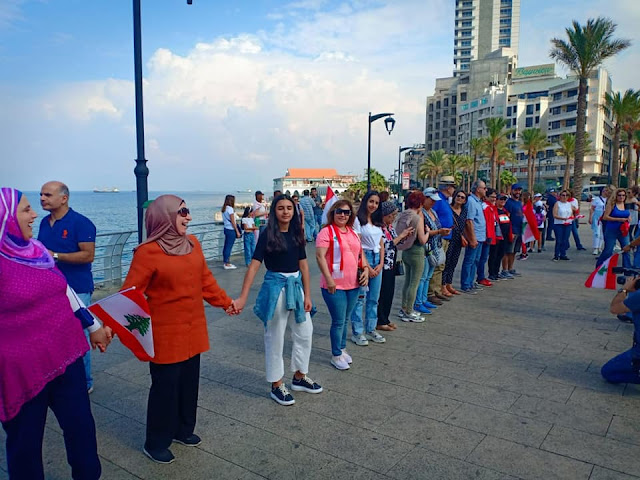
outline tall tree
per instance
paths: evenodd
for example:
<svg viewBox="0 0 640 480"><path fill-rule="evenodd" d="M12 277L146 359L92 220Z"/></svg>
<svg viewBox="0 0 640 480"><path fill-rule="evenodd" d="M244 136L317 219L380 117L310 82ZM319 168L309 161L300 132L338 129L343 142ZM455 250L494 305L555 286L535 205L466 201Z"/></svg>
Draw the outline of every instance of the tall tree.
<svg viewBox="0 0 640 480"><path fill-rule="evenodd" d="M538 128L524 129L519 135L520 139L519 147L527 153L528 161L527 169L528 185L528 191L533 193L534 180L535 160L538 153L550 145L546 135Z"/></svg>
<svg viewBox="0 0 640 480"><path fill-rule="evenodd" d="M439 175L443 173L447 167L448 157L444 150L440 149L429 153L425 162L422 164L418 173L418 177L423 179L431 176L432 185L435 185L435 181Z"/></svg>
<svg viewBox="0 0 640 480"><path fill-rule="evenodd" d="M513 131L512 129L506 129L506 120L502 117L492 117L485 120L485 125L488 131L485 142L487 152L490 153L490 180L492 188L497 188L498 184L497 171L498 154L500 145L507 142L509 137Z"/></svg>
<svg viewBox="0 0 640 480"><path fill-rule="evenodd" d="M499 192L501 188L501 183L502 177L499 171L499 165L505 166L507 162L515 162L516 157L515 153L511 148L509 143L506 140L499 143L497 147L496 158L497 156L497 166L498 168L497 177L498 182L495 187Z"/></svg>
<svg viewBox="0 0 640 480"><path fill-rule="evenodd" d="M473 181L477 180L478 164L478 158L485 154L485 145L482 138L478 137L470 139L470 150L473 157L473 178L472 176Z"/></svg>
<svg viewBox="0 0 640 480"><path fill-rule="evenodd" d="M577 199L581 193L584 173L585 138L588 80L594 71L607 59L615 55L630 46L631 42L625 39L617 39L613 38L617 25L608 18L599 17L595 19L588 19L584 27L574 19L572 28L566 28L567 40L556 38L551 39L552 47L550 54L551 58L563 64L576 74L579 80L576 128L576 144L575 149L573 194Z"/></svg>
<svg viewBox="0 0 640 480"><path fill-rule="evenodd" d="M640 92L629 89L623 94L616 92L612 94L607 92L605 95L605 101L602 107L610 112L613 117L614 125L614 131L611 156L611 170L610 175L616 185L618 184L617 180L619 176L620 163L619 152L620 140L622 127L630 116L634 116L634 111L640 104Z"/></svg>
<svg viewBox="0 0 640 480"><path fill-rule="evenodd" d="M462 155L452 154L447 155L447 160L445 170L446 173L453 176L461 170L463 161Z"/></svg>
<svg viewBox="0 0 640 480"><path fill-rule="evenodd" d="M556 148L556 154L566 158L565 168L563 182L563 189L569 189L570 183L570 172L572 163L575 153L576 135L572 133L566 133L561 135L559 144ZM595 153L592 146L592 141L588 133L585 136L586 145L585 148L585 155L590 155ZM617 179L612 179L612 182L617 184Z"/></svg>
<svg viewBox="0 0 640 480"><path fill-rule="evenodd" d="M460 168L465 174L466 181L464 186L463 184L462 187L465 191L469 191L473 170L477 167L476 161L471 156L467 155L460 155L461 160L461 164Z"/></svg>
<svg viewBox="0 0 640 480"><path fill-rule="evenodd" d="M640 101L638 104L638 110L634 117L629 117L622 127L622 128L626 134L627 140L627 173L627 185L630 186L636 183L634 176L635 171L633 167L632 155L635 132L640 130L640 122L638 116L640 113Z"/></svg>

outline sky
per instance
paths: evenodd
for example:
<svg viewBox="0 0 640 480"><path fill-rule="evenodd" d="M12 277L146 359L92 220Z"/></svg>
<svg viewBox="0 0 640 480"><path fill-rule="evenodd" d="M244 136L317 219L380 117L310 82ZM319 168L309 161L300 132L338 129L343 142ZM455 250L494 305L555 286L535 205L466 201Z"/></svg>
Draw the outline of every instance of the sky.
<svg viewBox="0 0 640 480"><path fill-rule="evenodd" d="M272 190L273 179L284 175L287 168L336 168L340 174L362 175L366 169L368 113L394 112L395 130L387 135L382 119L372 124L371 165L388 177L398 165L398 147L424 143L426 97L433 94L436 78L452 75L454 0L300 0L291 2L271 0L192 0L142 0L142 44L146 157L148 161L150 191L199 191ZM0 0L0 184L35 191L47 180L63 180L73 191L111 186L134 191L136 147L133 72L133 21L131 0ZM640 2L633 0L522 0L519 66L549 63L550 38L565 37L564 29L575 19L583 23L589 18L606 14L618 24L617 36L633 40L633 47L606 63L616 90L640 87L633 77L640 62L640 45L635 34L640 18Z"/></svg>

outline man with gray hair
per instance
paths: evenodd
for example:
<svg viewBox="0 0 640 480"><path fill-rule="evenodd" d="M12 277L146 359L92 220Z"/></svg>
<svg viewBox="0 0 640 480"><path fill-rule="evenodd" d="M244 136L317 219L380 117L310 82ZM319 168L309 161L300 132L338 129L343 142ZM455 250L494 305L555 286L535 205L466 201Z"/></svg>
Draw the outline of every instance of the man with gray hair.
<svg viewBox="0 0 640 480"><path fill-rule="evenodd" d="M468 241L461 270L461 291L468 294L476 294L478 290L482 290L482 287L476 286L475 282L477 267L482 251L482 245L486 240L486 222L483 210L482 201L485 195L486 187L485 182L481 180L476 180L471 187L471 194L468 198L467 205L467 219L465 227L465 235Z"/></svg>
<svg viewBox="0 0 640 480"><path fill-rule="evenodd" d="M94 288L91 266L95 255L96 227L89 219L70 208L68 202L70 196L68 187L64 183L57 181L50 181L43 185L40 192L40 202L43 209L50 213L42 219L39 227L38 240L44 244L51 254L58 268L62 272L70 286L85 305L89 305ZM87 389L90 394L93 390L93 379L91 373L91 349L84 355L84 363L87 382ZM89 333L85 328L85 334L88 340Z"/></svg>
<svg viewBox="0 0 640 480"><path fill-rule="evenodd" d="M438 189L438 195L441 201L437 201L432 208L437 215L443 228L452 229L454 223L453 214L449 202L456 188L454 176L442 176L439 182ZM429 284L428 298L430 302L437 305L441 305L443 300L448 301L453 294L453 292L443 288L442 276L444 269L444 264L435 267L433 275ZM451 231L442 237L442 247L446 255L451 237Z"/></svg>

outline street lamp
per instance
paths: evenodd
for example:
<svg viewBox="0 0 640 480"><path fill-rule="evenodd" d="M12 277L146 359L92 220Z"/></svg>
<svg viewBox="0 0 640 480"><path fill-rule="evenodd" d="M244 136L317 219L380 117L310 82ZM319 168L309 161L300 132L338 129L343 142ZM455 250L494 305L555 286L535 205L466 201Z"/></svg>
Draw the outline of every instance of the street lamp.
<svg viewBox="0 0 640 480"><path fill-rule="evenodd" d="M384 113L373 115L373 117L369 111L368 124L368 155L367 178L367 191L371 190L371 174L370 176L371 165L370 167L371 161L370 159L371 155L371 123L381 118L387 117L384 122L386 129L390 136L395 124L395 119L392 118L393 113Z"/></svg>
<svg viewBox="0 0 640 480"><path fill-rule="evenodd" d="M134 55L135 95L136 125L137 157L135 160L136 164L134 171L136 179L138 229L138 242L142 242L144 206L148 199L148 180L149 170L146 164L144 140L143 94L142 77L141 32L141 11L140 0L133 0ZM192 5L192 0L187 0L188 5Z"/></svg>
<svg viewBox="0 0 640 480"><path fill-rule="evenodd" d="M401 160L401 154L403 151L410 150L413 148L411 147L403 147L399 146L398 155L398 177L399 175L398 182L398 194L399 196L402 190Z"/></svg>

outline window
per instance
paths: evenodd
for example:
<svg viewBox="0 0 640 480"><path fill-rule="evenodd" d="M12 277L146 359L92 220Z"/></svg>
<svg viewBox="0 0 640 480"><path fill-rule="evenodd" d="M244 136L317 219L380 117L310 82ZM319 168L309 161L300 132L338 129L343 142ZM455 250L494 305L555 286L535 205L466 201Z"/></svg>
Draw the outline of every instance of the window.
<svg viewBox="0 0 640 480"><path fill-rule="evenodd" d="M527 105L526 108L526 114L529 115L533 114L534 110L534 106L532 105Z"/></svg>
<svg viewBox="0 0 640 480"><path fill-rule="evenodd" d="M443 139L448 138L448 131L443 131L442 135Z"/></svg>
<svg viewBox="0 0 640 480"><path fill-rule="evenodd" d="M501 8L500 11L500 15L503 16L511 16L512 14L512 10L509 8Z"/></svg>
<svg viewBox="0 0 640 480"><path fill-rule="evenodd" d="M431 113L428 118L428 120L429 122L433 122L433 116Z"/></svg>
<svg viewBox="0 0 640 480"><path fill-rule="evenodd" d="M513 115L516 115L517 113L517 105L514 105L513 108Z"/></svg>
<svg viewBox="0 0 640 480"><path fill-rule="evenodd" d="M442 111L442 115L445 119L446 118L449 116L449 110L444 110Z"/></svg>
<svg viewBox="0 0 640 480"><path fill-rule="evenodd" d="M455 140L450 140L450 143L449 144L451 149L454 149L455 147Z"/></svg>
<svg viewBox="0 0 640 480"><path fill-rule="evenodd" d="M556 101L561 100L562 98L562 94L561 92L559 93L554 93L553 96L553 100Z"/></svg>
<svg viewBox="0 0 640 480"><path fill-rule="evenodd" d="M446 97L443 101L443 105L444 107L448 107L449 103L449 99L447 98Z"/></svg>
<svg viewBox="0 0 640 480"><path fill-rule="evenodd" d="M540 122L540 116L536 116L535 119L535 123L537 126Z"/></svg>
<svg viewBox="0 0 640 480"><path fill-rule="evenodd" d="M435 129L438 130L440 129L440 122L436 122L435 125Z"/></svg>
<svg viewBox="0 0 640 480"><path fill-rule="evenodd" d="M467 92L461 92L460 97L463 102L467 100Z"/></svg>
<svg viewBox="0 0 640 480"><path fill-rule="evenodd" d="M437 110L441 109L441 101L438 100L436 103L436 108Z"/></svg>
<svg viewBox="0 0 640 480"><path fill-rule="evenodd" d="M566 122L566 127L571 127L576 125L576 119L567 119Z"/></svg>
<svg viewBox="0 0 640 480"><path fill-rule="evenodd" d="M440 143L439 142L435 142L434 147L435 150L438 150L440 146Z"/></svg>
<svg viewBox="0 0 640 480"><path fill-rule="evenodd" d="M567 92L567 97L571 97L579 95L578 94L578 89L572 89Z"/></svg>
<svg viewBox="0 0 640 480"><path fill-rule="evenodd" d="M561 113L561 107L554 107L550 109L552 115L557 115Z"/></svg>
<svg viewBox="0 0 640 480"><path fill-rule="evenodd" d="M470 37L471 35L471 31L463 31L462 33L461 31L461 36L464 37Z"/></svg>
<svg viewBox="0 0 640 480"><path fill-rule="evenodd" d="M440 136L439 132L436 132L435 135L434 139L435 138L437 141L440 137Z"/></svg>
<svg viewBox="0 0 640 480"><path fill-rule="evenodd" d="M460 42L460 46L464 46L463 47L467 46L471 46L471 41L469 40L463 40Z"/></svg>
<svg viewBox="0 0 640 480"><path fill-rule="evenodd" d="M466 27L471 27L472 25L472 21L468 20L461 22L461 27L465 28Z"/></svg>
<svg viewBox="0 0 640 480"><path fill-rule="evenodd" d="M456 114L456 107L452 107L451 110L451 114L452 116ZM455 104L455 100L453 103Z"/></svg>
<svg viewBox="0 0 640 480"><path fill-rule="evenodd" d="M510 38L503 38L499 39L499 45L502 46L510 46Z"/></svg>
<svg viewBox="0 0 640 480"><path fill-rule="evenodd" d="M466 11L462 12L462 17L471 17L473 13L472 11Z"/></svg>
<svg viewBox="0 0 640 480"><path fill-rule="evenodd" d="M546 154L546 158L551 158L555 156L555 154L554 150L549 149L545 152Z"/></svg>
<svg viewBox="0 0 640 480"><path fill-rule="evenodd" d="M461 50L460 53L461 56L469 56L471 55L471 51L469 50Z"/></svg>
<svg viewBox="0 0 640 480"><path fill-rule="evenodd" d="M436 120L439 120L441 115L440 112L436 112L435 116Z"/></svg>
<svg viewBox="0 0 640 480"><path fill-rule="evenodd" d="M511 29L509 28L500 28L499 30L499 34L502 35L511 35Z"/></svg>
<svg viewBox="0 0 640 480"><path fill-rule="evenodd" d="M507 115L509 118L512 114L512 108L513 107L509 106L507 108Z"/></svg>
<svg viewBox="0 0 640 480"><path fill-rule="evenodd" d="M553 121L552 123L551 121L550 129L554 130L560 128L560 121Z"/></svg>
<svg viewBox="0 0 640 480"><path fill-rule="evenodd" d="M541 108L541 106L538 102L535 106L536 113L537 112L539 112Z"/></svg>
<svg viewBox="0 0 640 480"><path fill-rule="evenodd" d="M433 103L430 103L428 107L428 111L431 112L433 112L434 107Z"/></svg>
<svg viewBox="0 0 640 480"><path fill-rule="evenodd" d="M451 128L453 129L450 129L450 134L451 136L455 136L455 132L456 132L455 128Z"/></svg>
<svg viewBox="0 0 640 480"><path fill-rule="evenodd" d="M467 63L465 64L461 64L461 70L468 70L469 68L469 64Z"/></svg>
<svg viewBox="0 0 640 480"><path fill-rule="evenodd" d="M454 94L451 98L451 103L452 105L456 105L457 101L457 98ZM455 113L455 111L452 111L452 113Z"/></svg>
<svg viewBox="0 0 640 480"><path fill-rule="evenodd" d="M571 104L566 106L566 112L572 112L577 110L577 104Z"/></svg>
<svg viewBox="0 0 640 480"><path fill-rule="evenodd" d="M448 128L448 120L443 120L442 125L443 128Z"/></svg>
<svg viewBox="0 0 640 480"><path fill-rule="evenodd" d="M432 134L428 134L428 140L430 143L433 139L433 135Z"/></svg>
<svg viewBox="0 0 640 480"><path fill-rule="evenodd" d="M503 26L510 26L511 24L511 18L503 18L501 19L500 20L500 25Z"/></svg>
<svg viewBox="0 0 640 480"><path fill-rule="evenodd" d="M525 123L525 127L528 128L532 127L533 125L533 118L531 117L526 117Z"/></svg>

